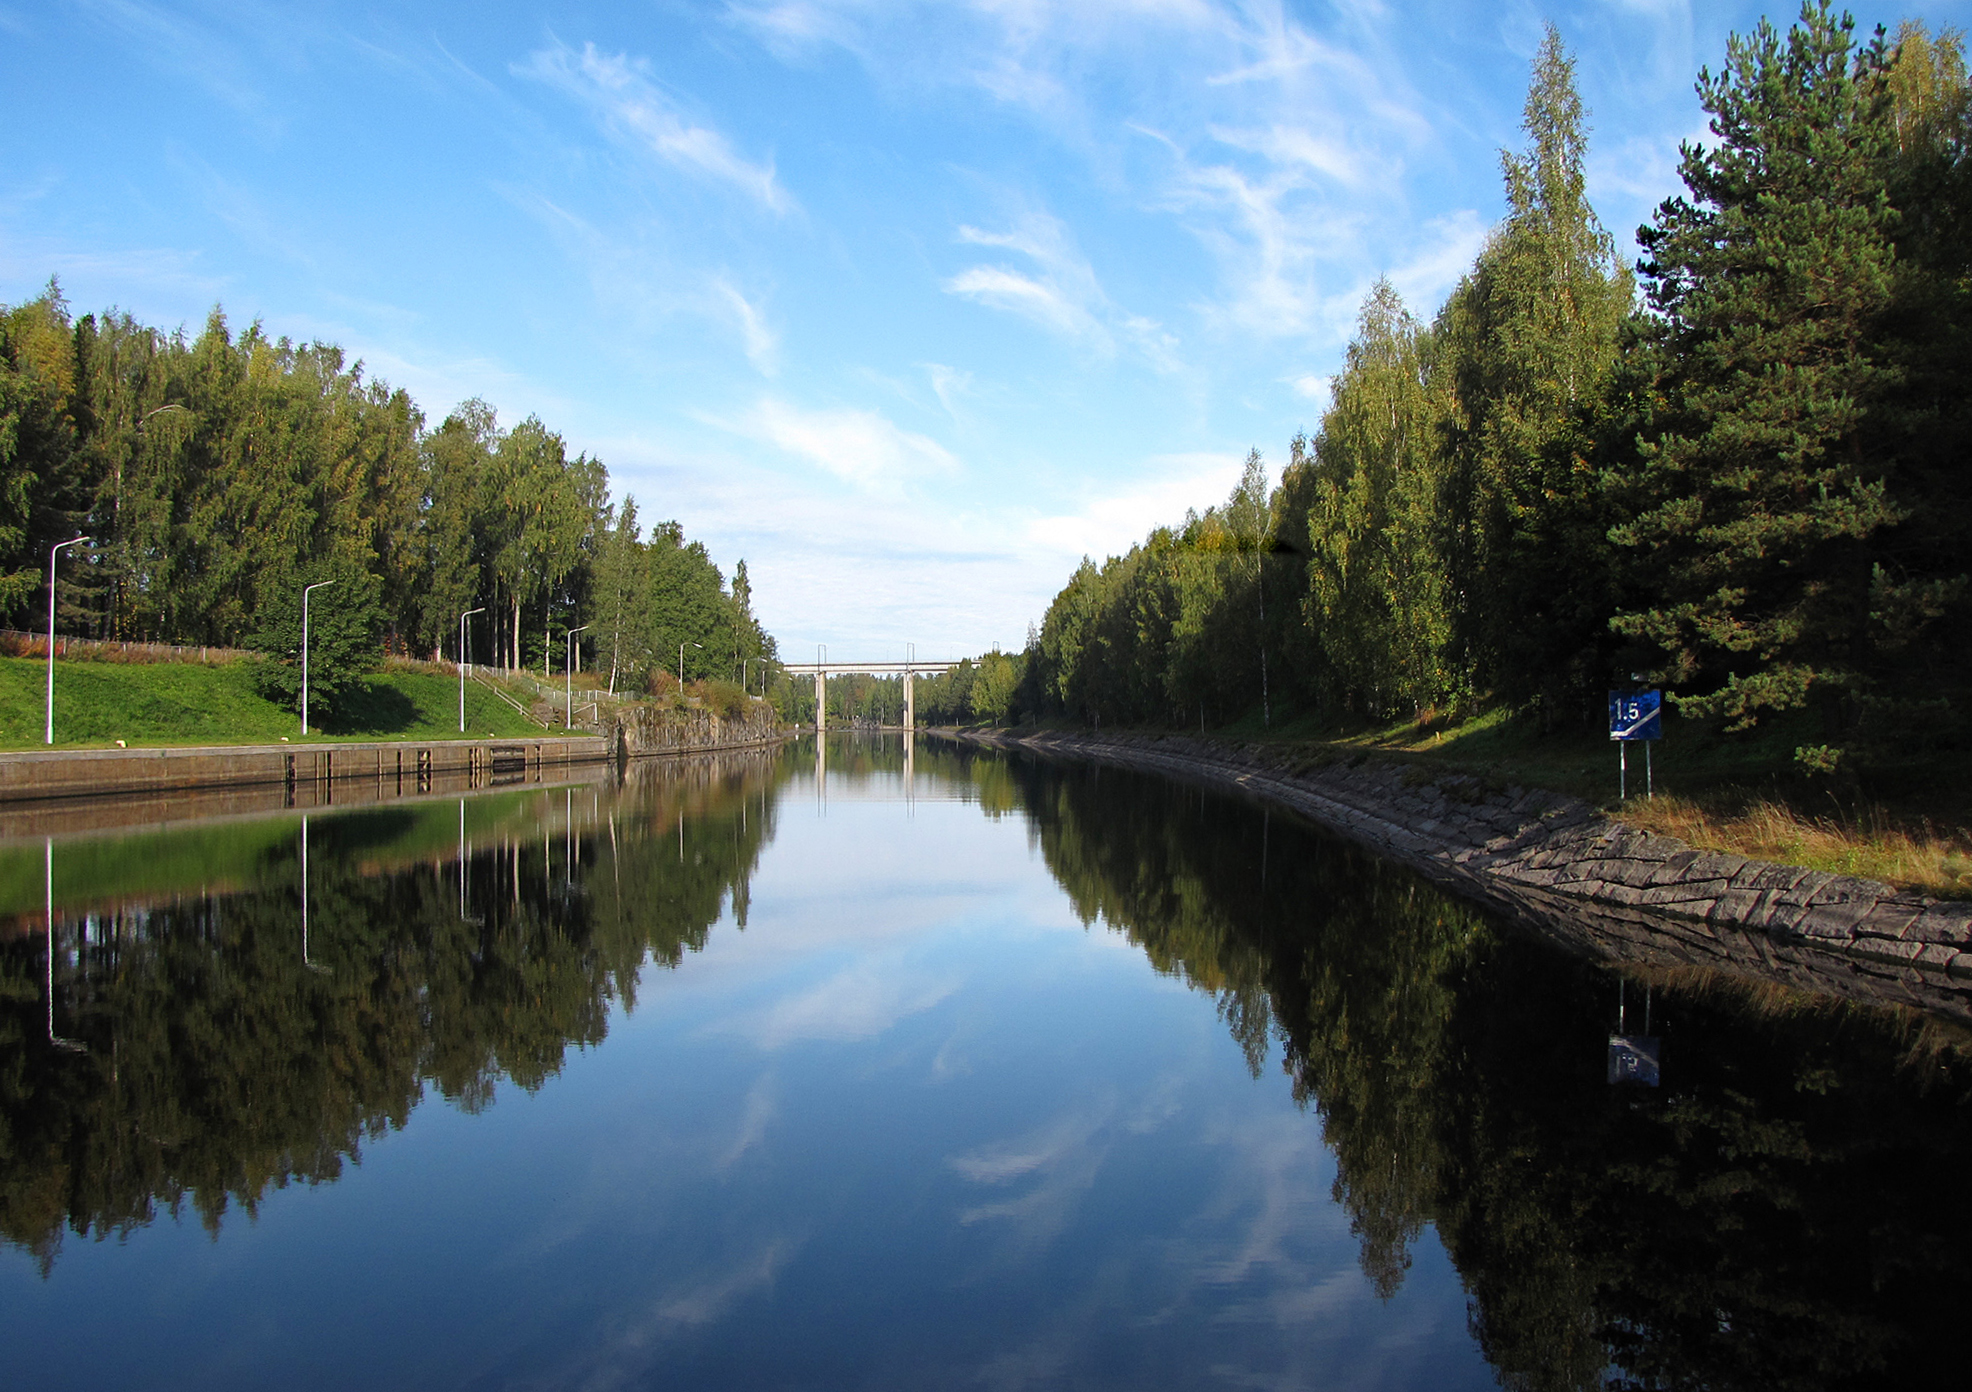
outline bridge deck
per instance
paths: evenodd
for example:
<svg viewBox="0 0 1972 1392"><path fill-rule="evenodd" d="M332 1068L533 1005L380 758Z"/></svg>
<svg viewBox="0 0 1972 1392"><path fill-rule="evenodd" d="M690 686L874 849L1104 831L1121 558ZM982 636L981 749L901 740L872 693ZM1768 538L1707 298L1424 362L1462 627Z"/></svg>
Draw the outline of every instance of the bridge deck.
<svg viewBox="0 0 1972 1392"><path fill-rule="evenodd" d="M825 663L781 663L781 670L792 675L812 676L818 674L833 676L850 674L891 675L941 673L956 667L958 662L884 662L866 663L829 661Z"/></svg>

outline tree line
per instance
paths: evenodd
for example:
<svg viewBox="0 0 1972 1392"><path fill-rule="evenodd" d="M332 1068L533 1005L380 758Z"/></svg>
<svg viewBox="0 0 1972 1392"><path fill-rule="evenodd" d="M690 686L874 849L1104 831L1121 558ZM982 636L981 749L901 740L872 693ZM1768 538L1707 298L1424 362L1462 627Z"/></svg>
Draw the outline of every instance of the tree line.
<svg viewBox="0 0 1972 1392"><path fill-rule="evenodd" d="M1502 704L1536 714L1542 726L1598 718L1603 689L1635 679L1666 685L1678 709L1737 731L1774 721L1801 735L1796 760L1816 772L1944 738L1966 709L1972 634L1966 459L1972 399L1972 146L1962 35L1913 23L1859 42L1852 21L1814 0L1786 33L1764 21L1696 82L1713 139L1682 148L1683 192L1664 201L1638 235L1643 258L1627 264L1585 197L1587 125L1570 58L1552 25L1532 67L1521 151L1502 153L1507 215L1428 325L1385 279L1370 290L1316 435L1295 438L1277 488L1256 449L1230 499L1098 565L1086 560L1056 597L1025 657L1017 708L1087 721L1190 724L1285 711L1384 721Z"/></svg>
<svg viewBox="0 0 1972 1392"><path fill-rule="evenodd" d="M469 658L508 667L561 665L568 629L588 624L580 643L617 689L642 689L664 672L692 678L737 679L746 658L772 657L775 644L753 615L744 561L728 581L675 521L644 527L633 497L612 501L606 468L533 416L507 429L485 401L467 400L433 429L407 393L370 377L333 345L269 338L257 323L235 334L217 308L196 337L146 326L119 310L75 317L53 281L38 298L0 309L0 623L28 630L46 626L49 548L79 534L93 541L62 553L57 629L72 635L260 648L285 662L299 645L303 586L333 582L310 606L317 671L330 679L384 652L435 659L460 657L461 615L483 607L464 627Z"/></svg>

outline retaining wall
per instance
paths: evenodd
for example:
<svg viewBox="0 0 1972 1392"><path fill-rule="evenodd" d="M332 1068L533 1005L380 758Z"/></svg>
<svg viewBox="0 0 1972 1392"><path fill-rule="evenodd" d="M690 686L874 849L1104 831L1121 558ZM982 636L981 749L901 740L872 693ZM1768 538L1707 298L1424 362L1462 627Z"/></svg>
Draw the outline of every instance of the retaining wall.
<svg viewBox="0 0 1972 1392"><path fill-rule="evenodd" d="M445 741L0 752L0 804L118 795L147 795L179 790L274 785L293 787L359 779L391 785L398 792L429 791L434 780L462 781L468 788L538 776L542 768L604 762L612 756L611 742L599 736Z"/></svg>
<svg viewBox="0 0 1972 1392"><path fill-rule="evenodd" d="M1514 786L1499 791L1462 774L1425 781L1418 768L1363 760L1317 764L1271 746L1168 737L959 732L959 739L1156 770L1235 787L1290 806L1323 826L1579 951L1663 967L1717 968L1838 996L1913 1006L1972 1022L1972 903L1931 899L1871 881L1697 850L1679 840L1626 827L1577 800Z"/></svg>

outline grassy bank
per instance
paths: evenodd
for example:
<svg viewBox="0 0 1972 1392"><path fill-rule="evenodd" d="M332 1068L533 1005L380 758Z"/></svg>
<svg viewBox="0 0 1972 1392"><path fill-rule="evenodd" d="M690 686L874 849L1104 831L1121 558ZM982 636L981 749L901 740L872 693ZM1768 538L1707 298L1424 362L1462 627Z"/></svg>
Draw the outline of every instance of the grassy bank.
<svg viewBox="0 0 1972 1392"><path fill-rule="evenodd" d="M1656 796L1645 797L1644 750L1630 746L1628 800L1618 801L1618 751L1602 732L1579 728L1542 732L1533 720L1496 710L1455 722L1440 719L1342 727L1305 718L1264 725L1257 713L1207 735L1276 744L1319 762L1365 755L1479 777L1492 785L1540 787L1583 799L1637 827L1679 837L1697 847L1878 880L1940 896L1972 899L1972 759L1951 750L1921 764L1882 770L1865 779L1813 778L1798 773L1792 754L1808 732L1775 727L1749 736L1727 734L1713 724L1681 720L1667 710L1664 737L1651 752Z"/></svg>
<svg viewBox="0 0 1972 1392"><path fill-rule="evenodd" d="M55 748L101 748L123 739L129 747L210 744L300 742L298 715L255 692L247 663L210 666L176 663L56 662ZM439 671L393 668L375 674L334 712L311 708L310 742L460 738L457 678ZM47 665L39 660L0 657L0 749L43 749ZM477 682L467 683L466 734L470 736L540 734L542 730Z"/></svg>
<svg viewBox="0 0 1972 1392"><path fill-rule="evenodd" d="M297 883L297 838L304 815L291 813L211 826L187 826L130 835L73 838L61 843L50 863L41 844L0 846L0 926L24 917L37 926L47 894L70 912L127 900L155 902L178 894L242 889L269 882ZM539 791L478 793L462 805L400 804L312 814L312 845L315 852L356 856L367 870L452 856L458 844L462 816L466 836L483 840L495 833L537 825ZM45 878L52 863L52 886Z"/></svg>

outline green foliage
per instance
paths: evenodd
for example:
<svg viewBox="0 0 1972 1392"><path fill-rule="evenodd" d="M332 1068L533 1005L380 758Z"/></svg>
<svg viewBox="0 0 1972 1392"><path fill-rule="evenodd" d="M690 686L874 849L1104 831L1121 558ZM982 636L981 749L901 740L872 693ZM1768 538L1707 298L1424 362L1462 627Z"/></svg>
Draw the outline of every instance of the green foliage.
<svg viewBox="0 0 1972 1392"><path fill-rule="evenodd" d="M1586 117L1573 83L1573 65L1551 24L1534 65L1522 124L1529 141L1525 154L1502 154L1509 214L1440 313L1434 332L1433 379L1444 409L1438 530L1443 570L1457 603L1452 617L1455 658L1468 684L1518 701L1563 699L1602 675L1595 651L1611 604L1606 512L1593 451L1595 419L1615 364L1620 330L1631 309L1632 281L1585 197Z"/></svg>
<svg viewBox="0 0 1972 1392"><path fill-rule="evenodd" d="M43 627L48 546L86 531L96 544L63 556L58 627L75 635L262 648L277 659L264 673L269 693L289 700L299 691L299 585L331 576L309 686L326 708L383 650L459 658L460 615L481 608L466 629L466 657L510 669L538 661L547 675L564 659L568 631L587 626L582 643L630 687L641 686L686 643L689 678L738 676L742 659L773 656L738 573L731 594L705 549L665 522L644 539L632 499L611 507L606 469L532 416L507 431L486 402L467 400L432 431L408 395L369 378L332 345L268 339L257 324L236 335L216 309L196 338L153 330L116 311L74 322L56 284L34 300L0 310L0 625Z"/></svg>
<svg viewBox="0 0 1972 1392"><path fill-rule="evenodd" d="M1820 708L1830 744L1802 751L1803 762L1831 769L1848 739L1895 733L1862 729L1866 712L1912 675L1948 699L1965 669L1944 637L1964 611L1963 330L1931 306L1964 304L1965 224L1940 229L1937 202L1963 158L1962 128L1949 142L1932 135L1947 110L1963 111L1964 72L1908 30L1909 66L1879 37L1860 48L1824 3L1804 6L1800 23L1784 36L1763 22L1751 37L1731 41L1725 71L1699 80L1717 145L1686 148L1682 171L1692 197L1669 199L1641 235L1654 308L1658 408L1643 437L1638 513L1612 535L1642 556L1645 601L1618 615L1616 629L1656 648L1688 711L1750 727L1769 714L1811 704ZM1960 401L1938 396L1949 381Z"/></svg>
<svg viewBox="0 0 1972 1392"><path fill-rule="evenodd" d="M979 659L977 675L972 686L970 699L973 713L979 720L992 725L1006 725L1014 710L1014 704L1021 677L1021 666L1018 658L1009 656L994 649Z"/></svg>
<svg viewBox="0 0 1972 1392"><path fill-rule="evenodd" d="M1338 380L1308 467L1314 489L1303 512L1308 540L1307 613L1321 643L1320 679L1329 704L1373 714L1421 708L1446 698L1452 690L1447 658L1451 635L1447 570L1436 523L1442 468L1437 449L1438 410L1425 374L1426 336L1387 281L1379 281L1366 301L1344 372Z"/></svg>
<svg viewBox="0 0 1972 1392"><path fill-rule="evenodd" d="M249 644L269 659L250 667L259 694L290 709L299 709L303 673L302 646L306 638L308 691L312 724L317 716L333 716L376 665L378 634L383 618L378 577L367 571L345 565L339 574L315 566L294 577L290 593L274 593L261 607L264 628L249 637ZM304 616L304 588L319 585L308 596Z"/></svg>
<svg viewBox="0 0 1972 1392"><path fill-rule="evenodd" d="M1549 730L1598 720L1601 689L1644 671L1688 711L1738 729L1811 707L1821 732L1800 745L1801 767L1851 778L1960 742L1972 689L1972 487L1972 113L1961 36L1911 23L1862 47L1819 0L1786 35L1767 24L1730 43L1725 71L1698 82L1717 139L1684 151L1686 195L1667 200L1641 234L1646 305L1586 198L1587 121L1567 53L1551 26L1531 69L1522 150L1501 155L1508 214L1426 330L1384 281L1370 293L1316 436L1298 437L1272 497L1249 476L1230 500L1101 563L1086 558L1052 602L1030 649L1022 699L1036 716L1191 727L1258 716L1377 722L1506 704Z"/></svg>

